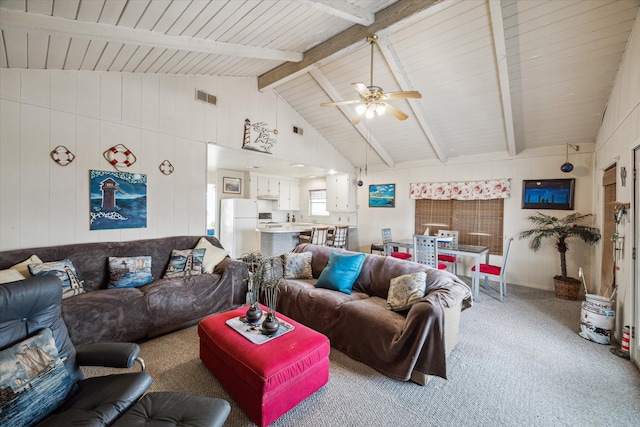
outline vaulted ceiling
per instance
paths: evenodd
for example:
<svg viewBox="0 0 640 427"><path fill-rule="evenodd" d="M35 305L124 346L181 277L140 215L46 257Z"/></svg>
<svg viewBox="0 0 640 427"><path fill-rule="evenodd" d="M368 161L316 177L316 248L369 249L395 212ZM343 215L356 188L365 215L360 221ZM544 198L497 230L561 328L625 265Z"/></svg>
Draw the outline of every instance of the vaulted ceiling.
<svg viewBox="0 0 640 427"><path fill-rule="evenodd" d="M640 0L317 0L277 1L135 0L0 0L0 67L257 77L260 90L274 90L356 167L390 167L426 159L444 163L455 157L485 154L509 157L528 149L594 142L640 5ZM415 90L423 94L421 99L396 99L388 102L410 116L404 122L386 114L352 125L356 105L320 107L322 103L360 98L351 84L358 81L369 85L371 53L366 37L374 32L380 39L374 48L373 83L388 92Z"/></svg>

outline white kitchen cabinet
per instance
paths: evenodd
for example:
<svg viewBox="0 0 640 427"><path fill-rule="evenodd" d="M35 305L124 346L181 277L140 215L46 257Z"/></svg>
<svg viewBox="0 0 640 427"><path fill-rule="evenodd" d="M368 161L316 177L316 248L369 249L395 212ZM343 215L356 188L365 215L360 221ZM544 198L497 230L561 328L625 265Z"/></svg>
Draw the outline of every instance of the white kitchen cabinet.
<svg viewBox="0 0 640 427"><path fill-rule="evenodd" d="M278 199L279 193L279 179L277 178L265 176L254 176L257 182L256 189L256 198L269 198L274 200Z"/></svg>
<svg viewBox="0 0 640 427"><path fill-rule="evenodd" d="M278 203L278 210L300 210L300 185L298 180L296 180L281 178L280 183Z"/></svg>
<svg viewBox="0 0 640 427"><path fill-rule="evenodd" d="M355 186L351 177L349 174L338 174L327 176L326 181L327 210L330 212L356 212L355 201Z"/></svg>

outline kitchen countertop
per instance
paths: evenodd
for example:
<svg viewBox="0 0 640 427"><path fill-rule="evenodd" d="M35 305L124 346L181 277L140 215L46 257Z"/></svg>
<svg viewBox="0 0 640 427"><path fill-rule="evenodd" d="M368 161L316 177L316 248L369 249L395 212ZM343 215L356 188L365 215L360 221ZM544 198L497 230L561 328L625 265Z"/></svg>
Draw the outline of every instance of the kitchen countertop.
<svg viewBox="0 0 640 427"><path fill-rule="evenodd" d="M281 234L282 233L298 233L302 232L311 231L313 227L336 227L332 224L319 224L299 222L290 222L287 223L259 224L259 228L257 230L263 233ZM354 226L349 224L349 228L357 228Z"/></svg>

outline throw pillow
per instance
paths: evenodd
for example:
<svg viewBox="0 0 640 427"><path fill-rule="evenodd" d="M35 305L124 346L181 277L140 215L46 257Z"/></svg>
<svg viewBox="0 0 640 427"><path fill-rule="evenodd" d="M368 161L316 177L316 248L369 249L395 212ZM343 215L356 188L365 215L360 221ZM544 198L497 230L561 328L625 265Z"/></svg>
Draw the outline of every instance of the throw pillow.
<svg viewBox="0 0 640 427"><path fill-rule="evenodd" d="M43 262L37 255L33 255L26 260L12 266L10 268L18 271L22 275L26 278L32 276L28 268L29 264L42 264Z"/></svg>
<svg viewBox="0 0 640 427"><path fill-rule="evenodd" d="M18 271L12 268L8 268L10 269L0 270L0 284L5 283L7 283L15 281L23 280L27 277L24 276Z"/></svg>
<svg viewBox="0 0 640 427"><path fill-rule="evenodd" d="M416 272L391 279L388 293L387 304L387 309L395 311L400 311L408 309L417 301L424 297L426 288L426 272Z"/></svg>
<svg viewBox="0 0 640 427"><path fill-rule="evenodd" d="M198 242L194 249L198 249L202 248L206 249L204 257L203 269L205 273L211 274L215 268L229 253L229 252L223 249L217 247L210 243L207 239L203 237Z"/></svg>
<svg viewBox="0 0 640 427"><path fill-rule="evenodd" d="M199 275L202 274L203 259L206 251L203 247L199 249L173 250L171 256L169 264L165 273L164 278L182 277Z"/></svg>
<svg viewBox="0 0 640 427"><path fill-rule="evenodd" d="M151 269L152 260L150 256L137 256L135 257L109 257L108 261L110 282L109 280L108 288L124 288L139 287L152 282L153 280Z"/></svg>
<svg viewBox="0 0 640 427"><path fill-rule="evenodd" d="M293 253L289 252L284 254L284 279L313 279L311 264L312 258L312 252Z"/></svg>
<svg viewBox="0 0 640 427"><path fill-rule="evenodd" d="M63 259L65 260L35 264L29 264L28 268L32 276L55 275L62 281L63 288L62 299L65 299L79 294L84 292L83 283L78 278L75 268L70 259Z"/></svg>
<svg viewBox="0 0 640 427"><path fill-rule="evenodd" d="M322 272L316 283L316 287L340 291L346 294L351 294L352 287L361 270L365 257L365 253L349 254L331 252L327 265Z"/></svg>
<svg viewBox="0 0 640 427"><path fill-rule="evenodd" d="M0 376L0 388L2 395L0 402L1 420L8 420L10 426L30 426L36 424L62 404L74 386L74 382L69 375L63 361L59 356L51 330L47 327L35 335L6 349L0 351L0 365L2 372Z"/></svg>

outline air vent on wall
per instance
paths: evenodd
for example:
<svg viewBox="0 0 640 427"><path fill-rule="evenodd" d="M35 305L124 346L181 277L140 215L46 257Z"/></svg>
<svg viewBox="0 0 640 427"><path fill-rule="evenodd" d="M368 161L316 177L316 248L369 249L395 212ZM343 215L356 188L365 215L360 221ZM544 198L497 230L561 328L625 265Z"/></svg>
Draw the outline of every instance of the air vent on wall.
<svg viewBox="0 0 640 427"><path fill-rule="evenodd" d="M216 105L216 96L207 93L201 90L197 90L196 93L196 99L214 105Z"/></svg>
<svg viewBox="0 0 640 427"><path fill-rule="evenodd" d="M298 126L293 126L293 133L301 135L303 135L303 128L297 127Z"/></svg>

